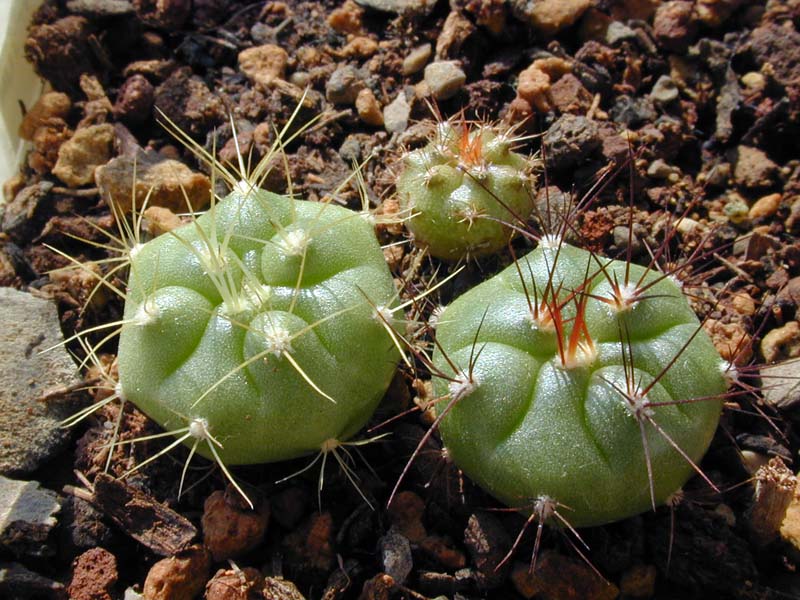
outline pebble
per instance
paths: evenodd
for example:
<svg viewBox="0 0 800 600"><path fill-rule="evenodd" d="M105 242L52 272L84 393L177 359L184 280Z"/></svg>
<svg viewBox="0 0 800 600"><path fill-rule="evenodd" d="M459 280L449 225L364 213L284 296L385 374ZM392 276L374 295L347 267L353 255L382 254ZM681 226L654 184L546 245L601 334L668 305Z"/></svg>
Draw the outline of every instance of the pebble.
<svg viewBox="0 0 800 600"><path fill-rule="evenodd" d="M368 125L379 127L384 125L384 118L380 104L372 91L368 88L364 88L359 92L355 102L357 112L361 120Z"/></svg>
<svg viewBox="0 0 800 600"><path fill-rule="evenodd" d="M493 515L484 512L482 513L473 513L469 518L464 534L464 543L480 576L480 581L482 586L490 589L502 584L505 579L509 566L508 562L498 570L498 566L512 547L512 541L499 519Z"/></svg>
<svg viewBox="0 0 800 600"><path fill-rule="evenodd" d="M417 16L427 16L432 12L437 3L436 0L356 0L359 5L371 8L378 11L404 15L408 17Z"/></svg>
<svg viewBox="0 0 800 600"><path fill-rule="evenodd" d="M219 569L205 587L205 600L254 600L263 598L262 592L264 585L264 577L257 568L249 567L241 568Z"/></svg>
<svg viewBox="0 0 800 600"><path fill-rule="evenodd" d="M588 110L593 100L592 94L584 87L580 80L571 73L567 73L558 79L549 89L549 99L553 106L561 113L566 113L585 114Z"/></svg>
<svg viewBox="0 0 800 600"><path fill-rule="evenodd" d="M118 156L96 170L95 179L100 192L107 204L114 203L125 213L133 209L132 198L135 192L135 205L138 210L143 206L146 198L148 206L158 206L167 208L177 213L187 212L187 199L193 210L200 210L210 202L211 182L204 174L194 172L186 165L176 160L163 158L157 153L150 151L146 152L139 150L135 156Z"/></svg>
<svg viewBox="0 0 800 600"><path fill-rule="evenodd" d="M432 46L428 42L412 49L404 59L402 65L402 71L403 75L407 76L415 74L423 69L432 55Z"/></svg>
<svg viewBox="0 0 800 600"><path fill-rule="evenodd" d="M783 358L795 358L800 357L800 323L797 321L790 321L781 327L769 331L762 339L760 347L761 353L767 363L771 363Z"/></svg>
<svg viewBox="0 0 800 600"><path fill-rule="evenodd" d="M424 70L424 81L429 87L433 96L437 100L445 100L450 98L457 94L463 87L466 81L466 75L457 61L436 61L427 65Z"/></svg>
<svg viewBox="0 0 800 600"><path fill-rule="evenodd" d="M364 86L360 73L353 65L344 65L337 68L326 82L325 90L326 92L326 99L333 104L348 105L353 105L359 93Z"/></svg>
<svg viewBox="0 0 800 600"><path fill-rule="evenodd" d="M207 132L227 119L227 110L221 98L212 92L200 77L193 75L190 68L181 68L171 73L168 78L155 89L154 96L154 105L173 123L192 136L205 136Z"/></svg>
<svg viewBox="0 0 800 600"><path fill-rule="evenodd" d="M71 13L100 18L127 15L134 12L134 8L129 0L69 0L66 4L67 9Z"/></svg>
<svg viewBox="0 0 800 600"><path fill-rule="evenodd" d="M114 135L114 127L109 124L101 124L82 128L77 130L72 137L61 145L58 152L58 159L52 172L67 185L71 187L79 187L93 182L96 168L110 161L113 147Z"/></svg>
<svg viewBox="0 0 800 600"><path fill-rule="evenodd" d="M724 323L712 318L708 318L703 323L703 328L709 335L721 358L738 366L748 364L752 356L752 339L743 326L737 322Z"/></svg>
<svg viewBox="0 0 800 600"><path fill-rule="evenodd" d="M610 115L615 122L624 125L630 129L634 129L646 123L652 122L656 119L657 115L651 99L647 97L633 97L626 95L620 95L615 101L610 111Z"/></svg>
<svg viewBox="0 0 800 600"><path fill-rule="evenodd" d="M790 208L789 215L785 221L785 225L788 232L792 233L796 233L800 232L800 195L793 200Z"/></svg>
<svg viewBox="0 0 800 600"><path fill-rule="evenodd" d="M697 24L694 18L694 2L686 0L673 0L661 4L656 11L653 22L653 32L657 42L663 49L678 53L684 52L688 47L697 31Z"/></svg>
<svg viewBox="0 0 800 600"><path fill-rule="evenodd" d="M133 4L140 19L146 24L153 27L171 30L180 29L191 13L192 9L192 0L159 0L155 2L148 0L134 0Z"/></svg>
<svg viewBox="0 0 800 600"><path fill-rule="evenodd" d="M257 499L254 510L249 509L237 491L229 486L227 492L215 491L205 500L202 522L204 544L216 562L238 557L259 545L265 537L270 515L269 503L263 499Z"/></svg>
<svg viewBox="0 0 800 600"><path fill-rule="evenodd" d="M44 557L54 555L54 550L48 543L48 536L57 524L56 514L60 509L60 501L56 493L40 486L39 482L10 479L0 475L0 548L18 558L25 557Z"/></svg>
<svg viewBox="0 0 800 600"><path fill-rule="evenodd" d="M661 75L654 85L650 94L650 98L657 104L668 104L676 100L680 94L677 86L670 76L666 75Z"/></svg>
<svg viewBox="0 0 800 600"><path fill-rule="evenodd" d="M70 15L50 23L32 25L28 28L24 51L39 76L47 80L54 89L65 92L78 93L81 74L96 72L92 59L93 54L90 39L95 34L93 27L84 16Z"/></svg>
<svg viewBox="0 0 800 600"><path fill-rule="evenodd" d="M301 593L297 587L293 582L286 580L281 577L267 577L264 582L264 586L262 592L263 600L306 600L305 596Z"/></svg>
<svg viewBox="0 0 800 600"><path fill-rule="evenodd" d="M741 82L748 92L753 93L761 92L766 88L767 82L766 78L762 73L755 71L751 71L741 76Z"/></svg>
<svg viewBox="0 0 800 600"><path fill-rule="evenodd" d="M116 101L113 107L113 113L117 118L126 122L135 124L142 123L150 117L154 99L154 87L142 74L134 74L127 79L119 89Z"/></svg>
<svg viewBox="0 0 800 600"><path fill-rule="evenodd" d="M531 573L529 563L515 563L511 578L515 589L526 599L536 598L553 599L614 600L619 594L619 589L601 577L586 563L578 559L569 558L553 551L545 551L538 558L535 572Z"/></svg>
<svg viewBox="0 0 800 600"><path fill-rule="evenodd" d="M63 339L56 305L51 302L11 288L0 288L0 320L4 325L0 334L0 413L4 425L0 429L0 473L8 475L26 474L34 471L60 451L69 438L69 432L59 425L72 411L71 407L63 403L39 401L42 397L54 390L77 382L76 365L63 346L57 346ZM53 347L47 352L41 351Z"/></svg>
<svg viewBox="0 0 800 600"><path fill-rule="evenodd" d="M288 54L282 47L272 44L265 44L244 50L238 54L238 63L240 71L258 86L262 88L268 88L275 79L284 79L288 61Z"/></svg>
<svg viewBox="0 0 800 600"><path fill-rule="evenodd" d="M521 20L528 23L540 33L546 36L551 36L575 23L592 4L592 0L538 0L534 2L527 0L511 0L512 12Z"/></svg>
<svg viewBox="0 0 800 600"><path fill-rule="evenodd" d="M735 181L738 185L747 189L755 189L767 187L773 184L779 167L761 150L750 146L740 145L735 150L733 175Z"/></svg>
<svg viewBox="0 0 800 600"><path fill-rule="evenodd" d="M544 137L543 142L546 146L546 158L548 166L555 169L564 169L573 167L582 161L601 145L597 123L583 116L564 114L550 127Z"/></svg>
<svg viewBox="0 0 800 600"><path fill-rule="evenodd" d="M626 40L634 40L638 37L635 31L620 21L613 21L609 23L604 36L604 41L610 46L614 46Z"/></svg>
<svg viewBox="0 0 800 600"><path fill-rule="evenodd" d="M362 28L362 19L364 10L357 5L353 0L345 0L341 7L334 9L327 18L328 25L335 31L342 34L357 34L361 32Z"/></svg>
<svg viewBox="0 0 800 600"><path fill-rule="evenodd" d="M669 165L663 159L659 158L653 161L648 165L647 172L648 177L656 179L669 179L676 174L680 175L680 169L674 166Z"/></svg>
<svg viewBox="0 0 800 600"><path fill-rule="evenodd" d="M411 550L411 546L408 539L399 533L390 529L390 531L380 539L378 544L381 563L383 571L391 577L397 583L402 585L412 570L413 562Z"/></svg>
<svg viewBox="0 0 800 600"><path fill-rule="evenodd" d="M67 596L64 586L60 583L42 576L15 562L1 562L0 567L0 597L12 599L53 600L64 600Z"/></svg>
<svg viewBox="0 0 800 600"><path fill-rule="evenodd" d="M48 197L54 185L51 181L43 180L25 187L18 191L12 201L3 206L2 217L2 232L18 241L23 242L35 233L35 224L41 207Z"/></svg>
<svg viewBox="0 0 800 600"><path fill-rule="evenodd" d="M760 198L750 207L749 214L750 219L755 219L769 217L775 214L779 208L783 196L779 193L773 193Z"/></svg>
<svg viewBox="0 0 800 600"><path fill-rule="evenodd" d="M116 557L108 551L100 547L87 550L73 561L71 580L67 589L70 600L114 600L113 588L118 579L117 564Z"/></svg>
<svg viewBox="0 0 800 600"><path fill-rule="evenodd" d="M41 96L33 106L28 110L23 118L18 131L19 136L26 140L32 140L35 133L40 127L47 124L53 119L63 120L67 118L72 106L72 104L68 95L60 92L47 92Z"/></svg>
<svg viewBox="0 0 800 600"><path fill-rule="evenodd" d="M383 109L384 128L390 133L400 133L407 130L410 116L411 108L406 97L404 90L401 89L396 98Z"/></svg>
<svg viewBox="0 0 800 600"><path fill-rule="evenodd" d="M190 600L198 595L204 589L209 573L211 558L207 550L200 546L196 545L175 556L160 560L153 565L147 575L143 588L143 595L145 600Z"/></svg>
<svg viewBox="0 0 800 600"><path fill-rule="evenodd" d="M469 37L473 35L478 29L473 23L457 10L452 10L448 15L436 40L436 49L435 56L437 60L456 59L463 55L462 48Z"/></svg>
<svg viewBox="0 0 800 600"><path fill-rule="evenodd" d="M786 410L796 407L800 402L800 379L798 375L800 364L797 360L788 360L760 367L760 375L764 384L761 389L763 397L765 403L774 407Z"/></svg>

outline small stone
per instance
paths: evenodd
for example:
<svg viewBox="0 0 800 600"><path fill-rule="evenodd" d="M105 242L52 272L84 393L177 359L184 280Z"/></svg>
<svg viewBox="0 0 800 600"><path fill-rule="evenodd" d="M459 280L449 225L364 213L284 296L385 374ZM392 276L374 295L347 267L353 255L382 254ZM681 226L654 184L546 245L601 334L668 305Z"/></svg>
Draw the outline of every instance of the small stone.
<svg viewBox="0 0 800 600"><path fill-rule="evenodd" d="M70 583L67 589L71 600L114 600L113 588L118 579L117 564L116 556L102 548L93 548L88 550L75 559L72 566L72 575Z"/></svg>
<svg viewBox="0 0 800 600"><path fill-rule="evenodd" d="M749 218L754 220L755 219L770 217L776 213L780 206L782 195L779 193L773 193L759 198L751 207L749 211Z"/></svg>
<svg viewBox="0 0 800 600"><path fill-rule="evenodd" d="M549 98L552 105L562 113L585 114L588 110L593 100L592 94L584 87L580 80L571 73L567 73L561 77L550 87L549 94Z"/></svg>
<svg viewBox="0 0 800 600"><path fill-rule="evenodd" d="M143 213L145 221L144 226L147 232L156 237L163 234L178 228L183 224L179 216L167 208L156 206L148 206Z"/></svg>
<svg viewBox="0 0 800 600"><path fill-rule="evenodd" d="M27 140L32 140L35 133L40 127L49 123L53 119L58 119L60 122L67 118L72 106L71 102L68 95L60 92L47 92L41 96L37 102L27 111L20 125L18 133L21 138Z"/></svg>
<svg viewBox="0 0 800 600"><path fill-rule="evenodd" d="M191 13L192 9L192 0L132 0L138 16L144 23L153 27L171 30L180 29Z"/></svg>
<svg viewBox="0 0 800 600"><path fill-rule="evenodd" d="M661 75L654 85L649 97L657 104L668 104L676 100L679 95L679 89L669 75Z"/></svg>
<svg viewBox="0 0 800 600"><path fill-rule="evenodd" d="M68 10L72 13L98 18L121 16L133 13L134 9L129 0L69 0L66 5Z"/></svg>
<svg viewBox="0 0 800 600"><path fill-rule="evenodd" d="M264 577L259 570L251 567L244 568L220 569L205 586L205 600L263 600L262 592L264 585Z"/></svg>
<svg viewBox="0 0 800 600"><path fill-rule="evenodd" d="M760 367L760 373L763 383L761 390L765 403L774 407L786 410L797 407L800 402L800 379L797 374L800 366L794 359Z"/></svg>
<svg viewBox="0 0 800 600"><path fill-rule="evenodd" d="M761 150L753 147L741 145L736 148L735 155L735 162L733 174L735 182L744 188L753 189L768 187L774 183L774 179L778 169L777 165Z"/></svg>
<svg viewBox="0 0 800 600"><path fill-rule="evenodd" d="M283 544L286 551L287 559L305 568L321 572L328 572L335 563L335 554L333 546L333 519L329 512L314 514L300 527L284 537Z"/></svg>
<svg viewBox="0 0 800 600"><path fill-rule="evenodd" d="M325 87L327 100L334 104L353 105L360 91L364 88L364 84L358 71L353 65L345 65L337 68L328 80Z"/></svg>
<svg viewBox="0 0 800 600"><path fill-rule="evenodd" d="M450 571L454 571L465 568L468 562L463 552L454 547L453 542L446 538L435 535L429 535L422 540L419 544L419 549L429 557L443 566Z"/></svg>
<svg viewBox="0 0 800 600"><path fill-rule="evenodd" d="M175 556L163 559L155 563L148 573L143 588L143 595L145 600L193 600L204 588L208 578L211 560L210 554L203 547L196 545Z"/></svg>
<svg viewBox="0 0 800 600"><path fill-rule="evenodd" d="M610 115L615 122L624 125L629 129L634 129L644 124L654 121L657 115L652 100L648 97L633 97L626 95L622 95L617 98L610 111Z"/></svg>
<svg viewBox="0 0 800 600"><path fill-rule="evenodd" d="M294 583L279 577L267 577L264 582L264 586L262 592L263 600L306 600L302 593L298 589Z"/></svg>
<svg viewBox="0 0 800 600"><path fill-rule="evenodd" d="M380 104L371 90L367 88L363 88L359 93L355 101L356 109L360 119L366 124L377 127L384 125L384 118Z"/></svg>
<svg viewBox="0 0 800 600"><path fill-rule="evenodd" d="M426 66L424 72L424 81L429 87L435 99L442 100L449 99L458 93L463 87L466 81L466 75L457 61L436 61Z"/></svg>
<svg viewBox="0 0 800 600"><path fill-rule="evenodd" d="M539 32L546 36L551 36L575 23L592 4L592 0L539 0L532 2L525 0L512 0L511 4L514 14L521 20L528 23Z"/></svg>
<svg viewBox="0 0 800 600"><path fill-rule="evenodd" d="M618 588L600 576L585 562L564 556L553 551L548 551L538 558L536 569L532 574L528 564L516 562L511 578L515 588L526 600L535 597L549 600L564 599L603 600L614 600L620 594Z"/></svg>
<svg viewBox="0 0 800 600"><path fill-rule="evenodd" d="M0 473L8 475L26 474L35 470L60 451L69 438L69 432L61 427L61 423L71 413L71 407L63 403L49 403L38 400L51 391L77 382L76 367L63 345L63 337L56 306L51 302L11 288L0 288L0 320L4 325L0 334L0 413L3 417L3 426L0 430Z"/></svg>
<svg viewBox="0 0 800 600"><path fill-rule="evenodd" d="M648 166L647 173L648 177L656 179L669 179L671 175L681 172L678 168L667 164L662 158L653 160Z"/></svg>
<svg viewBox="0 0 800 600"><path fill-rule="evenodd" d="M788 232L793 233L800 232L800 197L796 197L791 204L789 215L785 221L785 225Z"/></svg>
<svg viewBox="0 0 800 600"><path fill-rule="evenodd" d="M436 51L435 55L437 60L445 60L458 58L463 54L461 50L468 38L476 33L477 27L458 10L451 10L447 17L437 38L436 43Z"/></svg>
<svg viewBox="0 0 800 600"><path fill-rule="evenodd" d="M766 88L767 82L766 78L762 73L755 71L751 71L741 76L741 83L746 88L749 93L754 93L761 92Z"/></svg>
<svg viewBox="0 0 800 600"><path fill-rule="evenodd" d="M357 5L353 0L345 0L341 7L334 9L327 18L327 23L334 31L344 34L358 34L362 29L362 19L364 10Z"/></svg>
<svg viewBox="0 0 800 600"><path fill-rule="evenodd" d="M744 292L734 293L731 300L731 305L737 313L747 316L751 316L755 314L756 310L756 306L755 302L751 296Z"/></svg>
<svg viewBox="0 0 800 600"><path fill-rule="evenodd" d="M9 479L0 475L0 548L18 557L44 557L54 555L54 550L48 543L48 536L57 523L56 514L60 509L60 502L56 493L40 486L38 482Z"/></svg>
<svg viewBox="0 0 800 600"><path fill-rule="evenodd" d="M740 323L736 322L725 323L709 317L703 323L703 328L709 335L714 345L722 359L738 366L748 364L753 354L751 337Z"/></svg>
<svg viewBox="0 0 800 600"><path fill-rule="evenodd" d="M342 50L344 55L348 57L367 58L375 54L379 48L378 42L371 38L366 36L357 36L352 38Z"/></svg>
<svg viewBox="0 0 800 600"><path fill-rule="evenodd" d="M388 510L390 519L394 528L401 534L413 543L419 543L427 536L427 532L423 524L422 520L425 510L425 503L418 495L410 491L402 491L397 494L394 499Z"/></svg>
<svg viewBox="0 0 800 600"><path fill-rule="evenodd" d="M94 72L92 45L89 39L93 34L93 27L84 16L70 15L55 21L31 26L28 31L28 36L25 42L25 56L40 76L49 82L55 90L60 91L77 93L79 89L79 81L82 74Z"/></svg>
<svg viewBox="0 0 800 600"><path fill-rule="evenodd" d="M403 75L408 76L417 73L423 69L432 55L432 49L431 44L425 43L411 50L408 55L404 58L402 65L402 71Z"/></svg>
<svg viewBox="0 0 800 600"><path fill-rule="evenodd" d="M268 88L275 79L284 79L288 61L288 54L282 47L272 44L266 44L247 49L239 53L238 58L239 69L252 81L263 88Z"/></svg>
<svg viewBox="0 0 800 600"><path fill-rule="evenodd" d="M139 150L135 158L131 156L118 156L96 170L95 177L96 183L107 204L115 203L124 213L133 209L133 198L135 193L135 206L139 211L147 200L147 206L161 206L178 213L187 212L187 198L192 210L200 210L210 202L211 185L210 180L203 174L194 172L184 164L175 160L162 158L159 154L151 151L146 152Z"/></svg>
<svg viewBox="0 0 800 600"><path fill-rule="evenodd" d="M400 133L407 130L410 116L411 108L406 97L405 92L401 89L396 98L383 109L384 128L390 133Z"/></svg>
<svg viewBox="0 0 800 600"><path fill-rule="evenodd" d="M790 321L781 327L769 331L762 339L760 347L761 352L766 362L771 363L783 358L795 358L800 357L800 323L797 321Z"/></svg>
<svg viewBox="0 0 800 600"><path fill-rule="evenodd" d="M21 564L2 562L0 566L0 597L12 599L49 600L65 600L67 596L64 586L60 583L47 578L29 570Z"/></svg>
<svg viewBox="0 0 800 600"><path fill-rule="evenodd" d="M564 114L549 128L543 139L543 143L546 147L546 158L548 166L555 169L572 168L582 161L601 145L598 127L595 122L583 116Z"/></svg>
<svg viewBox="0 0 800 600"><path fill-rule="evenodd" d="M412 570L413 562L409 540L399 533L391 530L380 539L378 544L382 567L384 572L393 578L395 582L402 585Z"/></svg>
<svg viewBox="0 0 800 600"><path fill-rule="evenodd" d="M2 232L22 243L28 238L35 234L37 218L41 211L40 207L45 205L44 203L53 187L53 182L43 180L25 187L18 191L12 201L3 206L2 217Z"/></svg>
<svg viewBox="0 0 800 600"><path fill-rule="evenodd" d="M215 562L237 557L253 549L263 541L269 521L270 511L268 501L257 498L255 510L251 510L239 493L230 486L226 492L215 491L205 500L202 521L204 544L211 554Z"/></svg>
<svg viewBox="0 0 800 600"><path fill-rule="evenodd" d="M108 162L111 157L114 135L114 127L109 124L101 124L78 129L70 140L66 141L59 149L57 162L53 169L53 174L55 175L70 187L79 187L93 182L96 168Z"/></svg>
<svg viewBox="0 0 800 600"><path fill-rule="evenodd" d="M135 124L139 124L145 121L150 117L154 100L154 87L142 74L134 74L125 81L119 90L116 101L113 107L113 113L118 119Z"/></svg>
<svg viewBox="0 0 800 600"><path fill-rule="evenodd" d="M508 564L498 567L511 548L512 543L505 529L497 518L490 513L473 513L470 517L464 533L464 543L480 576L481 585L490 589L501 584L506 576Z"/></svg>
<svg viewBox="0 0 800 600"><path fill-rule="evenodd" d="M409 16L427 16L432 12L437 3L436 0L357 0L358 4L380 11Z"/></svg>
<svg viewBox="0 0 800 600"><path fill-rule="evenodd" d="M638 37L635 31L620 21L613 21L609 23L604 36L604 41L610 46L614 46L626 40L634 40Z"/></svg>
<svg viewBox="0 0 800 600"><path fill-rule="evenodd" d="M653 30L657 43L663 48L670 51L680 53L687 49L695 35L697 30L697 24L693 16L694 3L687 0L674 0L662 3L656 11L653 23Z"/></svg>
<svg viewBox="0 0 800 600"><path fill-rule="evenodd" d="M653 565L635 565L623 573L620 582L620 591L623 596L634 598L652 598L655 592L655 586L657 574L657 568Z"/></svg>

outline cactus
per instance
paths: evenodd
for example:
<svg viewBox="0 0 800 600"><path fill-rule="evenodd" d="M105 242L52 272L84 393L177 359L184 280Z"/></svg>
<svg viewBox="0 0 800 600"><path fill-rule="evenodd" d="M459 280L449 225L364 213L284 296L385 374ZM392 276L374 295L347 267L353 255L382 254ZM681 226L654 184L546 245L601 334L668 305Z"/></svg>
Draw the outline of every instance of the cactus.
<svg viewBox="0 0 800 600"><path fill-rule="evenodd" d="M469 129L465 123L460 129L450 122L439 122L434 138L426 146L405 155L404 169L397 181L396 186L402 208L412 214L406 224L418 244L428 248L431 255L448 260L456 260L468 255L477 256L493 253L505 246L516 227L524 226L533 208L531 162L527 158L513 151L514 145L520 141L510 131L499 133L489 125L482 124Z"/></svg>
<svg viewBox="0 0 800 600"><path fill-rule="evenodd" d="M435 384L440 432L454 462L478 484L506 504L532 512L532 518L575 526L593 526L625 518L661 504L685 483L709 445L717 425L726 384L723 363L674 280L664 274L622 261L605 259L546 237L539 247L497 275L457 298L438 318L436 326L437 350L432 359L440 375Z"/></svg>
<svg viewBox="0 0 800 600"><path fill-rule="evenodd" d="M123 324L119 344L119 393L170 432L195 451L224 465L272 462L317 452L352 437L368 420L392 378L399 356L388 330L396 290L371 226L360 214L332 204L302 201L260 190L242 180L228 196L190 224L133 248Z"/></svg>

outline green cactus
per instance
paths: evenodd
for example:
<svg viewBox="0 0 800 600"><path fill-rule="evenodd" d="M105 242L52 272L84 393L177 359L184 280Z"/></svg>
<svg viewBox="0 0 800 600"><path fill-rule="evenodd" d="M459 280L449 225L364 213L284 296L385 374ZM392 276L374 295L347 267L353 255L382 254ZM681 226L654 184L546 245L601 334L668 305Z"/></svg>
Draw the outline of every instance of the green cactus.
<svg viewBox="0 0 800 600"><path fill-rule="evenodd" d="M631 516L662 503L685 483L709 445L717 424L726 387L722 360L701 327L677 284L665 275L626 262L604 259L546 237L539 247L496 276L457 298L436 321L437 351L432 359L441 376L435 384L440 432L454 462L479 485L506 504L533 512L540 522L550 519L577 526L594 526Z"/></svg>
<svg viewBox="0 0 800 600"><path fill-rule="evenodd" d="M390 306L396 296L393 280L370 224L359 214L332 204L294 200L242 184L193 223L133 248L119 355L119 393L176 436L194 450L225 465L277 461L322 451L354 435L368 420L392 378L399 355L387 328L392 322Z"/></svg>
<svg viewBox="0 0 800 600"><path fill-rule="evenodd" d="M504 247L516 227L524 226L533 209L534 201L532 190L534 180L531 174L531 161L512 150L518 139L510 132L499 133L487 124L470 129L465 125L460 129L450 122L441 122L437 127L436 134L427 146L407 154L403 161L404 168L396 184L401 207L411 215L406 224L418 244L428 248L431 255L447 260L456 260L468 255L475 256L490 254Z"/></svg>

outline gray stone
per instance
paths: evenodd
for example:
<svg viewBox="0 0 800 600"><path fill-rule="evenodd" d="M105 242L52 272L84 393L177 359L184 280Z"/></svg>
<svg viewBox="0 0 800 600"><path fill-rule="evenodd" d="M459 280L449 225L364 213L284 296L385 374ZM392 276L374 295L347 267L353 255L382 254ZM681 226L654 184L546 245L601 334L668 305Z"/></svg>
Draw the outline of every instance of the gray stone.
<svg viewBox="0 0 800 600"><path fill-rule="evenodd" d="M18 557L32 556L37 557L48 556L54 554L54 549L47 544L48 536L57 523L55 515L60 509L59 498L55 492L41 487L38 482L15 480L0 476L0 545Z"/></svg>
<svg viewBox="0 0 800 600"><path fill-rule="evenodd" d="M355 0L359 5L383 12L408 15L409 16L418 15L422 16L430 14L433 10L438 0Z"/></svg>
<svg viewBox="0 0 800 600"><path fill-rule="evenodd" d="M780 409L788 409L796 407L800 404L800 360L787 360L778 363L761 367L760 372L762 380L762 392L765 403Z"/></svg>
<svg viewBox="0 0 800 600"><path fill-rule="evenodd" d="M657 115L653 105L652 100L648 97L632 97L627 95L623 95L618 97L610 111L611 116L614 122L624 125L629 128L635 128L655 120Z"/></svg>
<svg viewBox="0 0 800 600"><path fill-rule="evenodd" d="M462 89L466 81L466 75L457 61L436 61L425 66L424 81L429 87L434 98L438 100L444 100L452 97Z"/></svg>
<svg viewBox="0 0 800 600"><path fill-rule="evenodd" d="M42 576L28 569L20 563L0 563L0 597L19 600L64 600L68 597L63 584Z"/></svg>
<svg viewBox="0 0 800 600"><path fill-rule="evenodd" d="M425 43L411 50L408 55L404 58L402 66L402 73L405 75L412 75L422 70L432 55L432 49L431 44Z"/></svg>
<svg viewBox="0 0 800 600"><path fill-rule="evenodd" d="M0 288L0 320L4 325L0 334L0 422L4 423L0 431L0 474L13 475L31 473L63 448L70 434L59 425L70 414L72 407L62 404L42 402L41 398L59 387L72 385L77 381L76 366L65 349L59 346L47 352L41 352L63 341L56 308L53 303L10 288Z"/></svg>
<svg viewBox="0 0 800 600"><path fill-rule="evenodd" d="M98 17L120 16L134 13L134 6L127 0L69 0L67 3L67 8L70 12L87 16Z"/></svg>
<svg viewBox="0 0 800 600"><path fill-rule="evenodd" d="M411 109L411 107L408 102L404 91L400 90L397 97L383 109L384 122L384 126L387 131L391 133L399 133L407 130Z"/></svg>
<svg viewBox="0 0 800 600"><path fill-rule="evenodd" d="M353 65L344 65L335 70L326 84L326 99L330 102L334 104L350 105L354 104L360 90L364 88L364 84L358 71Z"/></svg>
<svg viewBox="0 0 800 600"><path fill-rule="evenodd" d="M633 40L637 38L637 35L635 31L620 21L612 21L608 26L605 33L605 41L608 45L612 46L625 40Z"/></svg>
<svg viewBox="0 0 800 600"><path fill-rule="evenodd" d="M679 91L674 81L667 75L661 75L654 85L650 95L651 98L654 102L662 104L668 104L676 100L679 95Z"/></svg>
<svg viewBox="0 0 800 600"><path fill-rule="evenodd" d="M391 530L379 540L379 548L382 566L384 572L392 577L397 584L403 584L411 571L413 566L413 562L410 543L408 539L402 535L392 530Z"/></svg>
<svg viewBox="0 0 800 600"><path fill-rule="evenodd" d="M601 145L600 132L596 122L585 117L568 114L564 114L549 128L543 139L546 150L547 167L557 169L562 169L574 167L585 159Z"/></svg>

